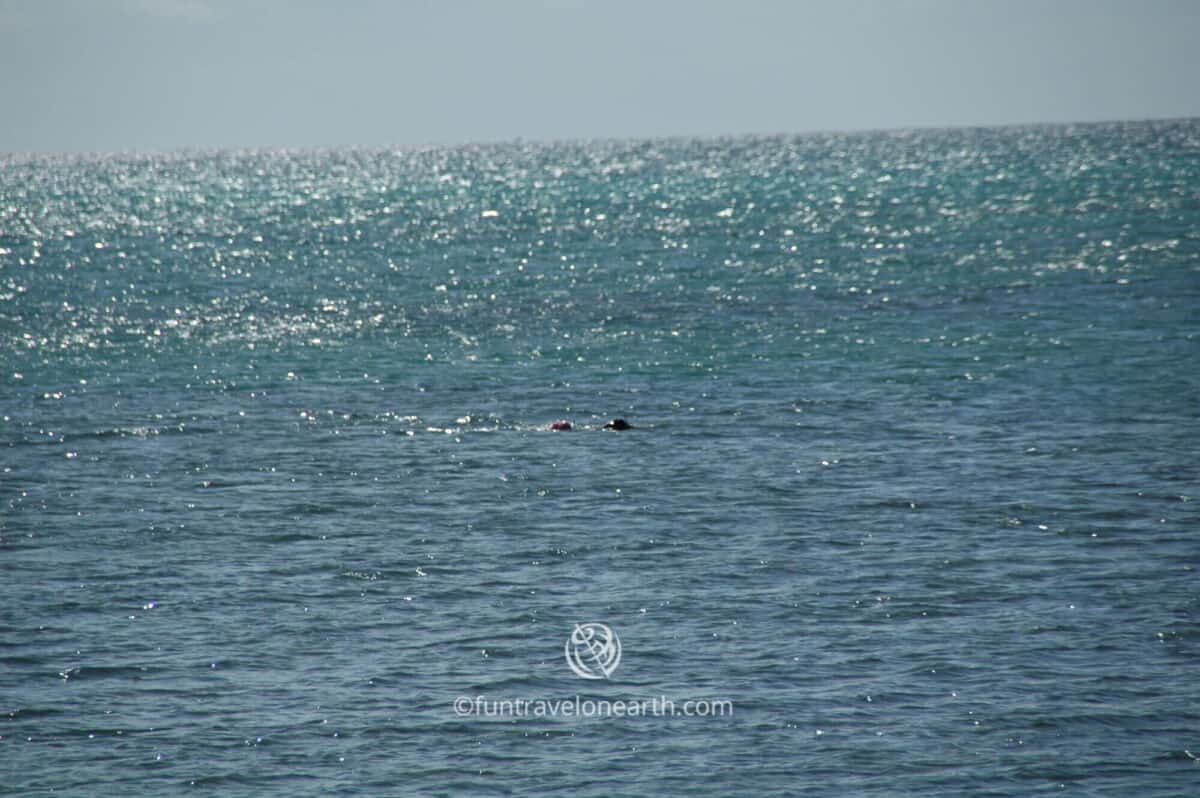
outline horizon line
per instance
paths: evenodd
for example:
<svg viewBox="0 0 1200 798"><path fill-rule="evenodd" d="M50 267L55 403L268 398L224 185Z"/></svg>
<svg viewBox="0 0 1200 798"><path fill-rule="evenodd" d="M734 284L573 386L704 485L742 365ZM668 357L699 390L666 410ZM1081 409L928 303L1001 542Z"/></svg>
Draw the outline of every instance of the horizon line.
<svg viewBox="0 0 1200 798"><path fill-rule="evenodd" d="M943 131L1002 130L1060 128L1152 123L1174 123L1200 120L1200 116L1153 116L1140 118L1102 118L1082 120L952 124L921 124L880 127L817 128L795 131L753 132L698 134L616 135L589 137L532 138L516 137L454 141L435 141L400 144L351 144L171 146L158 148L111 150L13 150L0 152L0 160L7 161L64 158L136 158L226 154L321 153L338 151L417 152L495 147L518 144L539 147L555 147L608 143L688 141L728 141L744 139L801 138L807 137L913 133Z"/></svg>

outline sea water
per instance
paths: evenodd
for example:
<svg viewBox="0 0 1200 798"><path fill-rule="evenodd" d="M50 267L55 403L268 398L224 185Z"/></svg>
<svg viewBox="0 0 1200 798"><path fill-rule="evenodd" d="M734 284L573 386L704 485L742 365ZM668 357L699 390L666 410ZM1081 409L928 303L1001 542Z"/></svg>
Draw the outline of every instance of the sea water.
<svg viewBox="0 0 1200 798"><path fill-rule="evenodd" d="M1186 796L1200 785L1200 487L1200 121L1082 126L367 150L3 158L0 162L0 777L4 795L889 796ZM616 416L636 429L602 430Z"/></svg>

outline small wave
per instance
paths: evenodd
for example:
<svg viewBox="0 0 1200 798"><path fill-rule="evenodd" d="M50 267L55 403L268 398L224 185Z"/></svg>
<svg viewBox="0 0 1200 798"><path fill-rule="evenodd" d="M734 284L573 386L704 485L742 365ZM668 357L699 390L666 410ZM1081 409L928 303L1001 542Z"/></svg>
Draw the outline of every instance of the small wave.
<svg viewBox="0 0 1200 798"><path fill-rule="evenodd" d="M68 667L57 673L60 678L70 681L77 681L116 678L128 678L141 679L154 670L148 666L127 666L77 665Z"/></svg>

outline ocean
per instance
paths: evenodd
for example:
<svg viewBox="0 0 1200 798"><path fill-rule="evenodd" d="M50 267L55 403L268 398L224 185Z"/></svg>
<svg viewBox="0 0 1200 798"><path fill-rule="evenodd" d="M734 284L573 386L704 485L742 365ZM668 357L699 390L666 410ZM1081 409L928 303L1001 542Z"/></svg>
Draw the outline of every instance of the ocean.
<svg viewBox="0 0 1200 798"><path fill-rule="evenodd" d="M1200 120L1090 125L360 150L208 152L115 156L0 156L0 791L9 796L831 796L1195 796L1200 778Z"/></svg>

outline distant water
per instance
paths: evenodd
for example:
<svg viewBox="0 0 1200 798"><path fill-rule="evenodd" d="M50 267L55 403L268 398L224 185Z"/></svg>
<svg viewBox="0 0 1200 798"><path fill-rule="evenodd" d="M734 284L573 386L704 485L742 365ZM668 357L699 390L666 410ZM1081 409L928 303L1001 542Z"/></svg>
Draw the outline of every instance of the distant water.
<svg viewBox="0 0 1200 798"><path fill-rule="evenodd" d="M1200 781L1200 120L1116 125L373 151L222 153L135 157L4 157L0 162L0 788L5 795L886 796L1189 796ZM732 717L459 717L457 697L472 700L729 700ZM622 642L620 666L605 681L577 678L563 656L575 623L605 622ZM618 415L639 428L621 433L596 429ZM544 430L562 417L575 432Z"/></svg>

